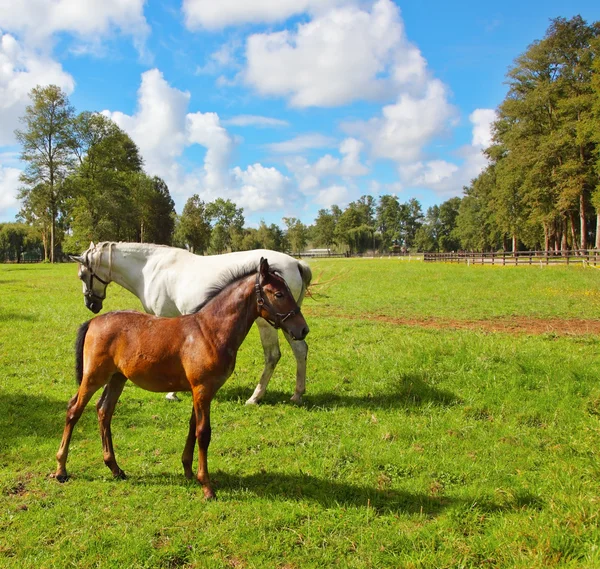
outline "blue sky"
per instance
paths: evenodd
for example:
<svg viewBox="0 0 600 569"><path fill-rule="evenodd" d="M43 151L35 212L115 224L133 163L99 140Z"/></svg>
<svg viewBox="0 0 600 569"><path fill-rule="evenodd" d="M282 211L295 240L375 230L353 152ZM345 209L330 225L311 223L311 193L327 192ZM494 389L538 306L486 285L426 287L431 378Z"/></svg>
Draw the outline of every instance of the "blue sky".
<svg viewBox="0 0 600 569"><path fill-rule="evenodd" d="M396 194L402 202L416 196L425 208L460 194L462 189L486 164L480 150L489 142L489 125L506 92L504 81L508 67L534 40L542 38L552 17L580 15L590 23L600 19L600 3L543 1L490 3L480 2L395 2L391 0L184 0L180 2L144 0L21 0L17 3L0 0L0 221L12 221L19 207L16 196L21 165L13 133L28 101L27 92L37 84L57 83L67 92L75 109L103 112L128 132L141 149L147 172L165 178L180 214L187 198L196 193L207 202L223 196L243 207L247 225L256 226L260 220L282 224L283 216L293 216L311 224L320 209L335 203L342 207L366 193L373 195Z"/></svg>

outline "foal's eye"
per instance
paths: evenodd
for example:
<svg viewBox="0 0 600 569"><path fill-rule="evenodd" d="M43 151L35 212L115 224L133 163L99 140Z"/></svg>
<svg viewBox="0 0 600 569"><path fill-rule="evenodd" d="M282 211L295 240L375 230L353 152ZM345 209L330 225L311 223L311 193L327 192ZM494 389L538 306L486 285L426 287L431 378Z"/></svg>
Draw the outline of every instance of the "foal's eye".
<svg viewBox="0 0 600 569"><path fill-rule="evenodd" d="M277 298L282 298L284 296L282 292L278 291L279 292L276 292L274 296Z"/></svg>

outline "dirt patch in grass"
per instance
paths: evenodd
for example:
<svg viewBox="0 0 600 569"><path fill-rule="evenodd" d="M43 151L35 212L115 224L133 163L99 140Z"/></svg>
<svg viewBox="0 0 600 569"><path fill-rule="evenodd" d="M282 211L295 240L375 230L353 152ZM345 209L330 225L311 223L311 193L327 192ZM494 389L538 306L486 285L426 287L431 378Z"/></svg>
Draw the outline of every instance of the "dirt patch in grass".
<svg viewBox="0 0 600 569"><path fill-rule="evenodd" d="M535 335L550 334L560 336L600 335L600 320L584 319L537 318L520 316L478 320L469 320L434 318L399 318L376 314L345 315L341 314L328 314L318 313L319 316L330 316L355 320L366 320L382 322L397 325L439 329L462 330L470 330L486 332L500 332L514 334L524 334Z"/></svg>

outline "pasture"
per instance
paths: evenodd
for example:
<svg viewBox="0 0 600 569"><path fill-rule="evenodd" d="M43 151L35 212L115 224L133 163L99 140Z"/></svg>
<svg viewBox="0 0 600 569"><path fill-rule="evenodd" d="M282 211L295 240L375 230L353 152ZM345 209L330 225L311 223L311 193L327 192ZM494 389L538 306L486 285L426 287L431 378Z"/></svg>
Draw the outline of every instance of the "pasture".
<svg viewBox="0 0 600 569"><path fill-rule="evenodd" d="M296 366L287 344L262 404L244 407L262 369L262 351L254 328L239 352L237 369L213 401L209 468L219 499L206 503L200 486L185 480L180 460L189 420L191 397L183 394L181 403L169 403L162 396L127 385L112 420L116 456L129 479L117 482L104 464L94 405L89 405L74 432L69 460L70 481L62 485L50 478L64 424L66 403L75 392L73 344L78 325L92 316L84 307L76 265L0 265L0 567L229 568L404 567L439 569L445 567L600 567L600 271L575 267L472 267L391 260L335 259L310 262L316 279L330 283L313 289L316 298L306 300L302 309L310 326L307 390L303 407L290 404ZM139 301L115 284L109 287L104 309L139 308Z"/></svg>

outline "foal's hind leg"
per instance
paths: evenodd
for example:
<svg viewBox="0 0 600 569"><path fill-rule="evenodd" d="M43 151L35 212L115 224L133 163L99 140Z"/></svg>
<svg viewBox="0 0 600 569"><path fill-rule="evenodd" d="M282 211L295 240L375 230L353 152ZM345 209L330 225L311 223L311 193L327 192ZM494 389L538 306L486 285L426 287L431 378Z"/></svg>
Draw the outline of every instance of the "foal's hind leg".
<svg viewBox="0 0 600 569"><path fill-rule="evenodd" d="M115 457L112 439L111 426L111 422L115 407L128 378L118 373L113 375L108 384L106 385L102 394L96 405L102 443L104 462L112 472L115 478L122 479L126 478L125 473L119 468Z"/></svg>
<svg viewBox="0 0 600 569"><path fill-rule="evenodd" d="M57 460L57 469L54 477L60 482L65 482L68 477L66 467L71 436L74 428L87 404L96 391L99 389L100 385L90 385L84 380L77 393L68 403L66 418L66 422L60 446L56 456Z"/></svg>
<svg viewBox="0 0 600 569"><path fill-rule="evenodd" d="M259 383L256 387L252 396L246 402L247 405L257 404L264 395L275 368L281 357L278 334L277 330L275 329L262 319L258 319L256 322L259 332L264 353L265 365Z"/></svg>

